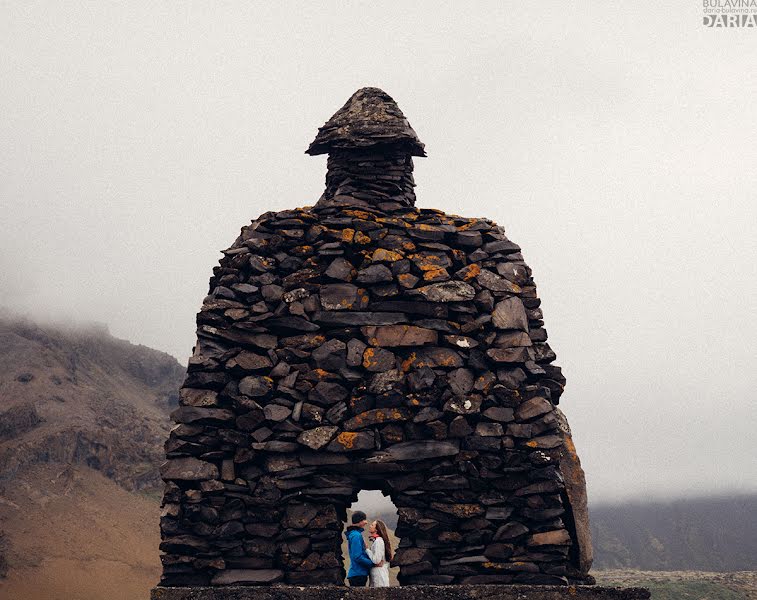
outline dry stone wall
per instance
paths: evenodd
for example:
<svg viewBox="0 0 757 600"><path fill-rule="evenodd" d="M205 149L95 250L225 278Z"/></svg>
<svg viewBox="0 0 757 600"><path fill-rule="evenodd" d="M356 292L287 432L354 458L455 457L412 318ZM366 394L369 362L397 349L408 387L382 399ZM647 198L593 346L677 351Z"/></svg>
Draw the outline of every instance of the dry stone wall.
<svg viewBox="0 0 757 600"><path fill-rule="evenodd" d="M341 546L346 510L361 489L379 489L391 497L400 514L396 533L402 540L395 558L401 584L516 583L563 584L586 577L588 551L572 503L581 502L582 484L573 473L567 487L562 467L568 435L556 407L565 382L549 344L533 279L517 245L495 223L414 207L411 153L420 154L423 146L409 144L406 126L400 142L356 147L354 151L331 147L326 191L317 206L264 214L246 227L215 269L198 321L198 339L174 417L177 424L166 445L164 513L162 519L163 585L298 584L341 584L345 575ZM567 458L575 472L577 459L572 451Z"/></svg>

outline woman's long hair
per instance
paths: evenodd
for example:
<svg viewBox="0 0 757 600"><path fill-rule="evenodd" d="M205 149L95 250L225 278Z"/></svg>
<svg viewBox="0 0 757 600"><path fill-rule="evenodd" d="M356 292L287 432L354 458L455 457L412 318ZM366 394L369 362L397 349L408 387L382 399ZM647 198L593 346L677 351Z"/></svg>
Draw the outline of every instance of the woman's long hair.
<svg viewBox="0 0 757 600"><path fill-rule="evenodd" d="M380 520L375 521L376 530L380 537L383 539L385 548L385 561L391 561L393 557L393 554L387 528L384 522Z"/></svg>

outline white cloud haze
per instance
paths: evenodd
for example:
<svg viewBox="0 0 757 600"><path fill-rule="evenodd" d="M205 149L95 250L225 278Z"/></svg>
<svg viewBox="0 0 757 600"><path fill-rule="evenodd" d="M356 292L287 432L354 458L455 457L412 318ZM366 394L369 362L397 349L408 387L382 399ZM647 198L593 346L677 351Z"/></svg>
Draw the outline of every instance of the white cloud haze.
<svg viewBox="0 0 757 600"><path fill-rule="evenodd" d="M756 387L757 285L756 201L757 46L754 29L704 29L700 3L684 0L671 2L469 3L406 2L228 3L2 3L0 16L0 306L57 319L105 321L115 335L167 351L186 361L194 341L194 320L214 265L245 223L265 211L315 203L323 188L326 159L303 154L318 128L359 86L379 86L394 97L425 144L429 158L415 160L418 204L468 216L486 216L505 226L534 271L551 343L569 381L561 405L571 422L593 500L757 489Z"/></svg>

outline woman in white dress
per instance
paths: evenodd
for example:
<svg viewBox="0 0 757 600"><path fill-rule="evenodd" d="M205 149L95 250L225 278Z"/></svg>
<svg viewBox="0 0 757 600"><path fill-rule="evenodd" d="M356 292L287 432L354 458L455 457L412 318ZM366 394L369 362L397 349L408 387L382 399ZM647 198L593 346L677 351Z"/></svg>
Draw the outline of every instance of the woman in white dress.
<svg viewBox="0 0 757 600"><path fill-rule="evenodd" d="M383 521L377 520L370 523L369 536L373 541L367 552L375 566L370 570L369 577L369 587L389 587L389 564L393 556L387 529Z"/></svg>

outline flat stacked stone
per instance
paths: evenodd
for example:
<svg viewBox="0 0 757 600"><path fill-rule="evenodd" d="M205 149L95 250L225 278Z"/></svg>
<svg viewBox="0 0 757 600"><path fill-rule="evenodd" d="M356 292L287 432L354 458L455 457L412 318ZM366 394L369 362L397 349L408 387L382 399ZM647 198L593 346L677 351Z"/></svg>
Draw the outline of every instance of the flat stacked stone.
<svg viewBox="0 0 757 600"><path fill-rule="evenodd" d="M265 213L245 228L214 270L209 293L197 318L198 339L174 418L177 424L166 445L164 514L161 520L164 586L297 584L342 584L344 573L341 543L346 511L361 489L381 489L399 510L397 534L402 540L395 558L401 584L469 584L492 583L564 584L587 580L591 557L583 476L564 416L556 407L565 382L548 342L534 280L518 248L494 222L414 207L411 155L423 155L423 148L396 104L383 91L365 87L322 128L309 153L330 152L326 191L315 207Z"/></svg>

